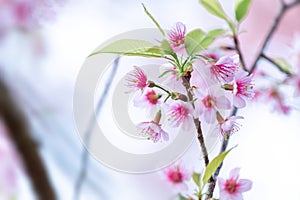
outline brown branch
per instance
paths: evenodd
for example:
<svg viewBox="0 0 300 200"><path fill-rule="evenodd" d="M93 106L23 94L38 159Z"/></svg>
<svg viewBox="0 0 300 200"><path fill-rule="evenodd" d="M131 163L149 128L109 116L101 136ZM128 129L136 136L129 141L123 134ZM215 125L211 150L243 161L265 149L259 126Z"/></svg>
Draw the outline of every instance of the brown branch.
<svg viewBox="0 0 300 200"><path fill-rule="evenodd" d="M201 121L197 118L193 120L196 127L198 135L198 140L200 144L201 150L203 154L204 161L206 166L209 164L209 161L207 149L205 143L201 126ZM182 83L183 85L186 89L188 96L188 100L192 102L193 98L193 95L191 91L189 90L191 89L189 79L190 81L190 73L189 75L182 77L183 82Z"/></svg>
<svg viewBox="0 0 300 200"><path fill-rule="evenodd" d="M281 70L281 69L273 60L268 58L264 53L265 50L267 46L278 26L284 15L287 10L299 4L300 4L300 0L295 0L294 2L287 4L284 3L284 1L281 1L281 7L279 12L272 25L270 30L267 35L267 36L264 41L260 51L253 64L249 71L249 73L253 73L255 69L260 58L262 58L266 59L277 67ZM211 179L213 180L209 182L209 184L206 199L212 198L214 190L216 184L216 180L223 165L223 162L218 168ZM242 65L243 65L243 57L239 46L239 42L236 37L233 37L236 49L240 57ZM219 154L223 153L227 148L229 140L229 137L227 140L223 140ZM238 110L235 106L231 115L232 116L236 115L236 114ZM286 73L287 74L288 73L284 71L284 73ZM245 66L245 62L244 64L244 68Z"/></svg>
<svg viewBox="0 0 300 200"><path fill-rule="evenodd" d="M3 80L2 81L0 76L0 114L4 121L4 122L8 129L8 134L12 141L15 145L16 149L22 160L23 165L38 199L43 200L55 200L56 198L55 193L51 185L49 178L42 160L38 152L38 147L36 143L31 136L28 125L26 121L25 117L21 110L15 102Z"/></svg>
<svg viewBox="0 0 300 200"><path fill-rule="evenodd" d="M277 63L271 58L266 55L262 53L261 56L263 58L272 64L276 67L282 72L289 76L293 75L292 74L292 73L286 70L285 70Z"/></svg>
<svg viewBox="0 0 300 200"><path fill-rule="evenodd" d="M279 12L274 21L269 32L268 33L264 41L260 51L259 52L252 66L249 71L249 73L254 73L252 72L256 69L257 65L258 62L264 53L265 50L267 46L275 32L285 13L291 8L295 6L300 3L300 0L297 0L291 3L287 4L285 4L282 0L281 2L281 6Z"/></svg>
<svg viewBox="0 0 300 200"><path fill-rule="evenodd" d="M235 46L235 49L239 55L240 60L243 70L248 71L246 68L246 66L244 58L241 50L239 41L237 35L234 35L233 38Z"/></svg>

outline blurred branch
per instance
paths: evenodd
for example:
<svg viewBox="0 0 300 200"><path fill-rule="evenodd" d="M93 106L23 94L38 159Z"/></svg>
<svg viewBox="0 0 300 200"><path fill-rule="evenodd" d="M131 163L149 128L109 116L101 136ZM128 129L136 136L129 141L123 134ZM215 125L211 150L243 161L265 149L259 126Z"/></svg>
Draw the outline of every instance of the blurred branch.
<svg viewBox="0 0 300 200"><path fill-rule="evenodd" d="M257 57L256 57L254 62L249 71L250 75L256 69L258 61L259 61L261 57L266 59L277 67L279 67L276 63L265 55L264 52L268 44L276 30L285 13L288 9L293 7L299 4L300 0L295 0L294 2L287 4L283 3L285 2L280 0L281 4L280 10L273 23L270 30L267 35L259 52ZM218 168L214 174L211 181L209 183L206 199L208 199L212 198L217 178L221 169L223 165L223 162ZM244 63L242 53L239 46L239 42L236 37L233 37L234 41L236 50L240 56L242 65L244 64L245 70L246 68L245 63ZM229 137L227 140L223 139L223 140L219 154L220 154L226 151L228 145L229 139ZM236 115L238 108L235 107L231 115L232 116Z"/></svg>
<svg viewBox="0 0 300 200"><path fill-rule="evenodd" d="M281 6L279 12L274 21L264 41L260 51L259 52L254 62L249 71L249 73L254 73L252 72L256 69L257 65L258 62L264 53L265 50L267 46L275 32L285 13L291 8L299 4L300 2L300 0L295 0L294 2L287 4L283 2L285 1L281 1Z"/></svg>
<svg viewBox="0 0 300 200"><path fill-rule="evenodd" d="M102 109L104 103L108 94L110 87L112 83L118 67L119 65L119 61L120 57L118 57L114 60L113 64L112 69L109 76L107 81L104 87L104 90L97 105L96 109L95 114L93 114L89 122L87 129L85 133L85 137L83 139L84 143L88 149L88 147L89 147L92 134L94 127L97 122L97 118L99 115ZM88 150L84 149L81 160L81 166L78 178L75 184L73 200L78 200L80 196L81 190L83 183L85 180L87 175L88 159Z"/></svg>
<svg viewBox="0 0 300 200"><path fill-rule="evenodd" d="M27 122L24 115L19 107L15 102L13 98L10 93L8 88L0 77L0 114L4 121L4 122L8 129L8 134L15 146L17 151L20 156L26 172L31 183L33 187L35 193L38 199L43 200L55 200L56 198L55 193L52 187L46 170L42 160L39 154L38 149L37 143L32 139L30 132Z"/></svg>
<svg viewBox="0 0 300 200"><path fill-rule="evenodd" d="M263 58L275 66L282 72L289 76L293 75L292 74L292 73L288 71L283 69L279 64L274 61L274 60L263 53L261 55L262 59Z"/></svg>

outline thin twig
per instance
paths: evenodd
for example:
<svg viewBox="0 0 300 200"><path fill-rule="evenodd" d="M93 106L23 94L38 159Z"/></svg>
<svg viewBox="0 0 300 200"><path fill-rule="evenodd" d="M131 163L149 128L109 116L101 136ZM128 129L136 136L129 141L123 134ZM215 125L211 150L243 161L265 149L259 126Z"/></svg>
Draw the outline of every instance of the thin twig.
<svg viewBox="0 0 300 200"><path fill-rule="evenodd" d="M24 166L26 174L27 174L34 191L36 195L37 199L44 200L56 200L56 196L55 192L53 188L42 159L39 153L39 149L36 141L32 138L29 126L25 116L20 108L15 101L13 97L10 93L8 88L0 76L0 114L3 119L5 124L8 129L8 133L10 138L14 144Z"/></svg>
<svg viewBox="0 0 300 200"><path fill-rule="evenodd" d="M277 16L274 21L273 26L272 24L271 28L264 41L260 51L253 64L249 71L250 75L254 71L260 58L264 58L276 66L280 69L281 69L276 63L265 55L264 52L267 46L278 26L282 18L287 10L300 3L300 0L297 0L289 4L285 4L282 0L281 3L281 7L279 12ZM216 184L216 180L223 165L223 162L218 168L214 174L212 179L214 180L209 183L206 199L212 198L214 190ZM224 139L221 146L220 152L219 154L223 153L227 148L229 140L229 138L226 140ZM238 110L235 106L231 115L232 116L236 115L236 114ZM239 51L236 45L236 49L240 56L241 58L240 49ZM238 44L235 40L235 45ZM284 73L288 73L286 72L284 71Z"/></svg>
<svg viewBox="0 0 300 200"><path fill-rule="evenodd" d="M281 6L279 12L272 25L270 30L267 35L264 41L260 51L259 52L254 62L249 71L249 73L254 73L252 72L256 69L258 61L259 61L267 46L275 32L284 15L287 10L295 6L300 3L300 0L297 0L291 3L287 4L285 4L282 0L281 2Z"/></svg>
<svg viewBox="0 0 300 200"><path fill-rule="evenodd" d="M271 58L266 55L263 53L261 55L262 59L263 58L275 66L282 72L288 75L289 76L290 76L293 74L289 71L285 70L277 63Z"/></svg>
<svg viewBox="0 0 300 200"><path fill-rule="evenodd" d="M223 162L222 162L215 172L213 176L210 178L212 179L209 183L206 199L212 198L214 190L216 184L217 178L223 165ZM220 154L226 151L229 141L230 137L229 135L227 139L223 139L220 150L219 154ZM237 114L238 110L238 108L234 107L233 112L232 110L231 116L235 116Z"/></svg>
<svg viewBox="0 0 300 200"><path fill-rule="evenodd" d="M240 45L238 38L238 36L236 35L234 35L233 38L235 46L235 49L239 55L240 60L243 70L248 71L246 67L245 61L241 50Z"/></svg>
<svg viewBox="0 0 300 200"><path fill-rule="evenodd" d="M117 57L114 61L112 69L108 79L105 85L104 90L97 105L96 109L95 114L93 114L88 125L85 135L83 140L87 148L88 147L89 147L91 140L92 133L95 125L97 121L97 117L100 113L102 109L103 105L105 101L111 85L113 81L115 75L117 71L117 69L119 65L119 61L120 57ZM82 186L87 174L88 160L88 150L84 149L81 160L81 166L78 178L75 184L74 190L74 194L73 198L74 200L78 200L80 196Z"/></svg>

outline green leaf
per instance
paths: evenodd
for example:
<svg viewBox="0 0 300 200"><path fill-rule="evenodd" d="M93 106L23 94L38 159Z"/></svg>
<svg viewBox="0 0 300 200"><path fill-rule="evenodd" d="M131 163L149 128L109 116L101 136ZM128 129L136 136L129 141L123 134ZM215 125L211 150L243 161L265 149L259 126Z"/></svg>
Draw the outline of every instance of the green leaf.
<svg viewBox="0 0 300 200"><path fill-rule="evenodd" d="M201 175L202 174L197 173L193 173L192 177L194 182L195 182L195 183L199 188L201 185L200 179Z"/></svg>
<svg viewBox="0 0 300 200"><path fill-rule="evenodd" d="M153 22L159 30L164 37L165 35L165 33L159 24L147 9L143 3L142 4L143 7L145 12L148 16Z"/></svg>
<svg viewBox="0 0 300 200"><path fill-rule="evenodd" d="M214 29L210 31L207 33L208 36L213 37L215 38L220 36L226 33L226 30L222 29Z"/></svg>
<svg viewBox="0 0 300 200"><path fill-rule="evenodd" d="M205 32L200 29L196 29L188 33L185 38L185 47L188 54L190 55L205 49L202 46L201 42L205 36L206 34Z"/></svg>
<svg viewBox="0 0 300 200"><path fill-rule="evenodd" d="M111 53L123 55L134 56L156 57L162 57L163 53L160 48L155 46L151 43L147 41L143 40L126 39L122 39L114 42L95 52L88 56L92 56L103 53Z"/></svg>
<svg viewBox="0 0 300 200"><path fill-rule="evenodd" d="M212 14L216 16L226 20L227 22L228 17L225 13L223 9L218 1L219 0L200 0L200 2L205 9Z"/></svg>
<svg viewBox="0 0 300 200"><path fill-rule="evenodd" d="M213 159L207 166L204 173L202 181L203 181L203 185L205 185L221 164L227 155L232 149L236 147L236 146L222 153Z"/></svg>
<svg viewBox="0 0 300 200"><path fill-rule="evenodd" d="M251 2L251 0L236 0L235 3L235 15L236 19L238 22L242 21L248 12Z"/></svg>
<svg viewBox="0 0 300 200"><path fill-rule="evenodd" d="M168 70L164 71L160 76L159 74L159 78L161 78L167 74L175 71L173 70Z"/></svg>
<svg viewBox="0 0 300 200"><path fill-rule="evenodd" d="M161 43L161 48L164 52L166 54L170 55L174 53L173 49L172 48L167 40L163 40Z"/></svg>
<svg viewBox="0 0 300 200"><path fill-rule="evenodd" d="M178 200L189 200L187 198L180 194L178 194Z"/></svg>
<svg viewBox="0 0 300 200"><path fill-rule="evenodd" d="M292 66L285 60L281 58L277 58L275 59L274 60L275 64L276 63L280 70L281 71L289 75L292 75L294 73L292 69Z"/></svg>

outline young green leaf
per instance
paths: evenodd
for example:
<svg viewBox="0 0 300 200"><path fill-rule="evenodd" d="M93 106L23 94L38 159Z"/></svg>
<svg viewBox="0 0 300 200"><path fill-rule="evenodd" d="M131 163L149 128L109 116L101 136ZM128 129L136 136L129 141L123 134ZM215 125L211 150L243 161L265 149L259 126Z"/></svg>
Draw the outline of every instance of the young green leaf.
<svg viewBox="0 0 300 200"><path fill-rule="evenodd" d="M215 38L220 36L226 33L226 30L222 29L214 29L210 31L207 33L208 36L213 37Z"/></svg>
<svg viewBox="0 0 300 200"><path fill-rule="evenodd" d="M219 0L200 0L200 2L205 9L212 14L223 19L227 20L228 18L228 17L225 13L223 9L218 1Z"/></svg>
<svg viewBox="0 0 300 200"><path fill-rule="evenodd" d="M163 36L165 36L165 32L164 31L159 24L147 9L143 3L142 4L143 7L145 12L148 16L153 22L159 30Z"/></svg>
<svg viewBox="0 0 300 200"><path fill-rule="evenodd" d="M201 187L201 181L200 183L201 179L200 181L201 175L202 174L197 173L193 173L192 177L193 179L193 180L198 187Z"/></svg>
<svg viewBox="0 0 300 200"><path fill-rule="evenodd" d="M205 32L199 29L197 29L188 33L185 38L185 48L188 54L191 55L204 49L201 44L201 42L205 36L206 34Z"/></svg>
<svg viewBox="0 0 300 200"><path fill-rule="evenodd" d="M236 19L238 22L242 21L248 12L251 2L251 0L236 0L235 3L235 15Z"/></svg>
<svg viewBox="0 0 300 200"><path fill-rule="evenodd" d="M292 75L293 73L292 66L285 60L281 58L277 58L275 59L274 60L274 61L277 65L280 71L281 71L287 74L288 75Z"/></svg>
<svg viewBox="0 0 300 200"><path fill-rule="evenodd" d="M161 48L165 54L170 55L175 52L173 50L172 48L167 40L163 40L161 43Z"/></svg>
<svg viewBox="0 0 300 200"><path fill-rule="evenodd" d="M154 46L153 44L147 41L143 40L126 39L122 39L114 42L95 52L88 56L92 56L103 53L111 53L123 55L134 56L157 57L161 57L164 55L163 54L159 47Z"/></svg>
<svg viewBox="0 0 300 200"><path fill-rule="evenodd" d="M236 147L236 146L222 153L216 157L208 164L206 168L202 179L203 183L203 185L205 185L221 164L227 155L232 149Z"/></svg>
<svg viewBox="0 0 300 200"><path fill-rule="evenodd" d="M180 194L178 194L178 200L187 200L189 199Z"/></svg>

